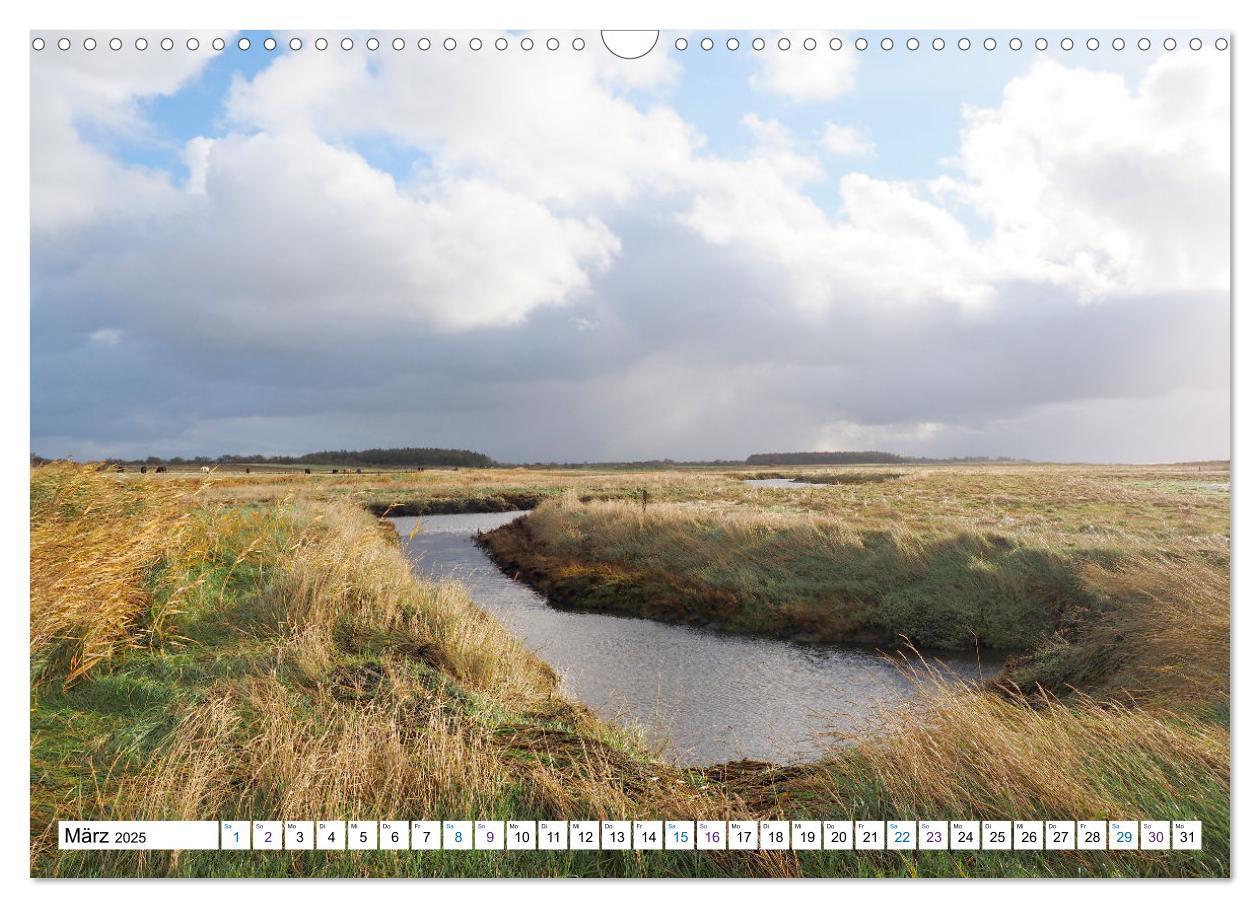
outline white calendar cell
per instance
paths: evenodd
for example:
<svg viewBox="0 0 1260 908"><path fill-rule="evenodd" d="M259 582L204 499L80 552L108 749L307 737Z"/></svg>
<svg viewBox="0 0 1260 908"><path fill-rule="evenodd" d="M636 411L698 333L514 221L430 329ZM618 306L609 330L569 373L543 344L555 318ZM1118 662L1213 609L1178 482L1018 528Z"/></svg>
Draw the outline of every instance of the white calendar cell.
<svg viewBox="0 0 1260 908"><path fill-rule="evenodd" d="M696 823L696 847L700 850L725 850L727 846L727 825L725 821L707 821L701 820Z"/></svg>
<svg viewBox="0 0 1260 908"><path fill-rule="evenodd" d="M791 846L793 850L821 850L822 826L821 821L800 820L792 820L791 825Z"/></svg>
<svg viewBox="0 0 1260 908"><path fill-rule="evenodd" d="M852 850L854 846L854 825L852 821L844 821L832 820L823 822L823 850Z"/></svg>
<svg viewBox="0 0 1260 908"><path fill-rule="evenodd" d="M1202 846L1202 822L1197 820L1192 821L1178 820L1172 822L1172 832L1171 845L1173 850L1200 850Z"/></svg>
<svg viewBox="0 0 1260 908"><path fill-rule="evenodd" d="M937 821L925 820L918 823L918 849L923 850L945 850L948 846L948 821Z"/></svg>
<svg viewBox="0 0 1260 908"><path fill-rule="evenodd" d="M602 821L600 830L601 849L606 850L629 850L631 846L631 823L627 821Z"/></svg>
<svg viewBox="0 0 1260 908"><path fill-rule="evenodd" d="M567 850L570 824L562 821L539 821L537 825L538 850ZM594 833L597 837L597 826Z"/></svg>
<svg viewBox="0 0 1260 908"><path fill-rule="evenodd" d="M1044 846L1044 823L1040 821L1033 821L1022 820L1013 822L1012 839L1014 850L1042 850Z"/></svg>
<svg viewBox="0 0 1260 908"><path fill-rule="evenodd" d="M788 821L762 821L759 825L759 831L760 849L765 850L785 850L789 848L790 840L790 830Z"/></svg>
<svg viewBox="0 0 1260 908"><path fill-rule="evenodd" d="M1072 821L1052 820L1045 823L1045 849L1050 850L1074 850L1076 846L1076 823Z"/></svg>
<svg viewBox="0 0 1260 908"><path fill-rule="evenodd" d="M283 842L283 824L279 821L254 821L252 825L252 849L257 850L278 850L282 848Z"/></svg>
<svg viewBox="0 0 1260 908"><path fill-rule="evenodd" d="M505 821L477 821L474 825L474 847L478 850L505 850Z"/></svg>
<svg viewBox="0 0 1260 908"><path fill-rule="evenodd" d="M406 850L410 848L409 837L409 825L406 821L394 820L384 820L379 822L379 847L383 850Z"/></svg>
<svg viewBox="0 0 1260 908"><path fill-rule="evenodd" d="M315 821L286 821L284 825L284 846L286 850L313 850L315 846Z"/></svg>
<svg viewBox="0 0 1260 908"><path fill-rule="evenodd" d="M1096 820L1077 821L1076 849L1081 850L1105 850L1107 839L1106 821Z"/></svg>
<svg viewBox="0 0 1260 908"><path fill-rule="evenodd" d="M886 822L886 841L888 850L914 850L917 846L917 823L913 821L895 821L891 820Z"/></svg>
<svg viewBox="0 0 1260 908"><path fill-rule="evenodd" d="M1003 821L987 820L981 822L981 846L983 850L1010 850L1012 846L1012 821Z"/></svg>
<svg viewBox="0 0 1260 908"><path fill-rule="evenodd" d="M379 827L377 821L349 821L348 826L347 837L348 849L353 850L378 850L378 840Z"/></svg>
<svg viewBox="0 0 1260 908"><path fill-rule="evenodd" d="M596 821L570 821L568 825L569 841L569 850L599 850L601 846L600 824Z"/></svg>
<svg viewBox="0 0 1260 908"><path fill-rule="evenodd" d="M633 850L663 850L664 843L663 821L633 821Z"/></svg>
<svg viewBox="0 0 1260 908"><path fill-rule="evenodd" d="M247 850L251 849L250 832L250 822L241 820L231 821L225 821L220 822L220 847L224 850Z"/></svg>
<svg viewBox="0 0 1260 908"><path fill-rule="evenodd" d="M472 821L465 821L449 820L442 823L442 834L441 849L446 850L473 850L473 826ZM413 833L413 848L415 847Z"/></svg>
<svg viewBox="0 0 1260 908"><path fill-rule="evenodd" d="M885 821L859 820L854 823L854 847L858 850L883 850L885 843Z"/></svg>
<svg viewBox="0 0 1260 908"><path fill-rule="evenodd" d="M950 850L977 850L980 846L980 821L963 821L955 820L950 822Z"/></svg>
<svg viewBox="0 0 1260 908"><path fill-rule="evenodd" d="M344 850L346 846L346 821L319 821L316 825L316 849L321 850Z"/></svg>
<svg viewBox="0 0 1260 908"><path fill-rule="evenodd" d="M1138 821L1109 821L1108 826L1108 841L1110 850L1133 850L1138 848Z"/></svg>
<svg viewBox="0 0 1260 908"><path fill-rule="evenodd" d="M507 850L536 850L538 837L537 823L533 821L507 821L505 834Z"/></svg>
<svg viewBox="0 0 1260 908"><path fill-rule="evenodd" d="M665 850L694 850L696 846L696 833L694 821L671 820L664 823L664 840Z"/></svg>
<svg viewBox="0 0 1260 908"><path fill-rule="evenodd" d="M441 850L443 846L442 840L443 830L443 824L438 821L431 821L418 820L410 822L410 846L412 850ZM468 841L466 836L464 841Z"/></svg>
<svg viewBox="0 0 1260 908"><path fill-rule="evenodd" d="M1170 848L1171 834L1171 823L1167 821L1160 821L1148 820L1140 822L1140 849L1145 850L1166 850Z"/></svg>
<svg viewBox="0 0 1260 908"><path fill-rule="evenodd" d="M729 850L755 850L759 849L758 822L749 820L734 820L727 823L727 846Z"/></svg>

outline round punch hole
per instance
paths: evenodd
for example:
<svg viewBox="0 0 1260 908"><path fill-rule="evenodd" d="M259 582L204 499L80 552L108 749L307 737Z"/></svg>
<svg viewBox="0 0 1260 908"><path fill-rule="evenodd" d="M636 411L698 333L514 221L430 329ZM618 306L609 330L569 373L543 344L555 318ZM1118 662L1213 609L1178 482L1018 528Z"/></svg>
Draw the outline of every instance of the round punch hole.
<svg viewBox="0 0 1260 908"><path fill-rule="evenodd" d="M758 37L752 41L751 47L756 51L760 51L764 49L766 44L765 39Z"/></svg>
<svg viewBox="0 0 1260 908"><path fill-rule="evenodd" d="M1143 36L1137 43L1138 49L1144 51L1149 50L1151 43L1149 39Z"/></svg>
<svg viewBox="0 0 1260 908"><path fill-rule="evenodd" d="M96 49L97 43L93 37L84 38L83 45L84 49L88 51L92 51ZM189 49L195 49L194 47Z"/></svg>
<svg viewBox="0 0 1260 908"><path fill-rule="evenodd" d="M555 51L559 49L559 42L557 38L552 37L547 39L546 46L548 50Z"/></svg>
<svg viewBox="0 0 1260 908"><path fill-rule="evenodd" d="M1195 37L1190 40L1188 44L1191 50L1197 51L1202 48L1202 41L1199 37Z"/></svg>
<svg viewBox="0 0 1260 908"><path fill-rule="evenodd" d="M711 50L714 45L713 39L706 37L701 40L700 45L703 51L707 51Z"/></svg>
<svg viewBox="0 0 1260 908"><path fill-rule="evenodd" d="M938 37L934 38L931 45L934 50L939 51L943 50L945 46L945 42L943 38Z"/></svg>
<svg viewBox="0 0 1260 908"><path fill-rule="evenodd" d="M316 39L314 47L318 50L322 51L326 50L328 46L328 42L326 38L320 37Z"/></svg>
<svg viewBox="0 0 1260 908"><path fill-rule="evenodd" d="M1216 50L1223 51L1229 47L1229 43L1227 39L1223 37L1216 39L1215 44Z"/></svg>
<svg viewBox="0 0 1260 908"><path fill-rule="evenodd" d="M584 39L580 37L575 37L572 42L572 48L576 51L580 51L584 49L585 45Z"/></svg>
<svg viewBox="0 0 1260 908"><path fill-rule="evenodd" d="M988 37L983 42L983 47L988 51L992 51L996 49L997 45L997 41L993 37Z"/></svg>
<svg viewBox="0 0 1260 908"><path fill-rule="evenodd" d="M1176 40L1170 37L1163 42L1163 46L1166 51L1172 51L1176 49Z"/></svg>
<svg viewBox="0 0 1260 908"><path fill-rule="evenodd" d="M226 43L224 39L220 37L216 37L212 42L213 49L217 51L222 51L226 47Z"/></svg>
<svg viewBox="0 0 1260 908"><path fill-rule="evenodd" d="M526 37L521 39L520 45L522 49L528 51L532 49L534 44L533 39Z"/></svg>
<svg viewBox="0 0 1260 908"><path fill-rule="evenodd" d="M37 51L42 51L45 47L45 43L44 39L40 37L35 37L32 42L32 48Z"/></svg>
<svg viewBox="0 0 1260 908"><path fill-rule="evenodd" d="M958 40L957 45L960 50L965 51L969 50L971 43L969 39L965 37L963 37Z"/></svg>
<svg viewBox="0 0 1260 908"><path fill-rule="evenodd" d="M354 47L354 43L352 39L344 36L340 43L340 46L343 51L350 51Z"/></svg>
<svg viewBox="0 0 1260 908"><path fill-rule="evenodd" d="M300 38L292 37L288 43L290 50L295 51L301 50L302 46L302 42Z"/></svg>
<svg viewBox="0 0 1260 908"><path fill-rule="evenodd" d="M1045 51L1048 47L1048 41L1044 37L1040 37L1035 40L1034 44L1036 49L1040 51Z"/></svg>
<svg viewBox="0 0 1260 908"><path fill-rule="evenodd" d="M1096 51L1099 47L1099 42L1097 38L1092 37L1087 40L1086 45L1087 49L1091 51Z"/></svg>
<svg viewBox="0 0 1260 908"><path fill-rule="evenodd" d="M274 51L278 45L276 41L273 37L269 37L264 40L263 44L264 48L268 51Z"/></svg>
<svg viewBox="0 0 1260 908"><path fill-rule="evenodd" d="M123 43L119 38L115 37L110 40L109 45L110 49L116 51L121 50Z"/></svg>
<svg viewBox="0 0 1260 908"><path fill-rule="evenodd" d="M423 37L417 40L417 48L422 51L426 51L430 49L431 45L430 39L426 37Z"/></svg>
<svg viewBox="0 0 1260 908"><path fill-rule="evenodd" d="M917 38L912 37L907 40L906 45L907 49L913 51L919 49L920 43Z"/></svg>
<svg viewBox="0 0 1260 908"><path fill-rule="evenodd" d="M739 40L733 37L727 40L726 46L729 51L736 51L739 47Z"/></svg>
<svg viewBox="0 0 1260 908"><path fill-rule="evenodd" d="M453 37L449 37L443 40L443 48L448 51L452 51L456 49L457 45L457 41Z"/></svg>
<svg viewBox="0 0 1260 908"><path fill-rule="evenodd" d="M829 46L831 50L836 51L840 50L843 45L843 41L838 37L832 37L829 42Z"/></svg>
<svg viewBox="0 0 1260 908"><path fill-rule="evenodd" d="M869 43L866 38L860 36L855 42L855 46L857 50L862 51L868 49Z"/></svg>
<svg viewBox="0 0 1260 908"><path fill-rule="evenodd" d="M371 37L366 41L366 46L369 51L374 51L378 50L379 46L379 40L375 37Z"/></svg>
<svg viewBox="0 0 1260 908"><path fill-rule="evenodd" d="M63 37L58 40L57 45L60 50L65 51L70 50L71 43L69 39L65 37Z"/></svg>
<svg viewBox="0 0 1260 908"><path fill-rule="evenodd" d="M402 51L405 47L405 41L400 37L395 37L391 43L392 48L396 51Z"/></svg>
<svg viewBox="0 0 1260 908"><path fill-rule="evenodd" d="M241 37L237 43L238 49L242 51L247 51L251 48L251 43L249 39L245 37Z"/></svg>
<svg viewBox="0 0 1260 908"><path fill-rule="evenodd" d="M480 38L473 37L469 42L469 46L471 50L476 51L480 50L483 44Z"/></svg>
<svg viewBox="0 0 1260 908"><path fill-rule="evenodd" d="M1117 36L1112 42L1112 46L1114 50L1119 51L1123 50L1125 46L1125 43L1123 39Z"/></svg>
<svg viewBox="0 0 1260 908"><path fill-rule="evenodd" d="M508 42L506 38L501 37L495 40L495 48L501 51L508 49Z"/></svg>
<svg viewBox="0 0 1260 908"><path fill-rule="evenodd" d="M162 50L169 51L173 49L174 45L174 40L168 37L164 37L160 43Z"/></svg>
<svg viewBox="0 0 1260 908"><path fill-rule="evenodd" d="M808 37L804 40L803 45L804 49L808 51L812 51L816 49L817 43L813 37Z"/></svg>
<svg viewBox="0 0 1260 908"><path fill-rule="evenodd" d="M199 48L199 44L198 40L194 37L189 37L186 42L186 46L189 51L195 51Z"/></svg>
<svg viewBox="0 0 1260 908"><path fill-rule="evenodd" d="M881 48L885 51L889 51L893 48L894 44L891 38L884 37L880 43Z"/></svg>
<svg viewBox="0 0 1260 908"><path fill-rule="evenodd" d="M147 39L141 37L136 39L135 44L136 50L143 51L147 49L148 45Z"/></svg>
<svg viewBox="0 0 1260 908"><path fill-rule="evenodd" d="M1022 41L1017 37L1010 39L1009 46L1012 51L1018 51L1022 49Z"/></svg>
<svg viewBox="0 0 1260 908"><path fill-rule="evenodd" d="M688 48L688 43L686 39L682 37L678 37L675 42L675 46L676 50L680 51L684 51Z"/></svg>
<svg viewBox="0 0 1260 908"><path fill-rule="evenodd" d="M1071 38L1066 37L1061 40L1060 44L1061 48L1065 51L1069 51L1073 49L1074 43Z"/></svg>
<svg viewBox="0 0 1260 908"><path fill-rule="evenodd" d="M778 40L777 45L779 50L784 51L788 50L791 45L790 39L783 37Z"/></svg>

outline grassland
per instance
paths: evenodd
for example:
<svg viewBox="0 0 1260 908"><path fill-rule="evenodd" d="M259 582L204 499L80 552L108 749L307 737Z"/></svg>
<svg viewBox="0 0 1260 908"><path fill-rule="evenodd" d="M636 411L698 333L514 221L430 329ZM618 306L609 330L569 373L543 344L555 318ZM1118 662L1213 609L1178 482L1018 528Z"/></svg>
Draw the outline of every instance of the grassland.
<svg viewBox="0 0 1260 908"><path fill-rule="evenodd" d="M750 488L741 473L472 470L342 476L119 476L58 464L31 470L32 873L39 876L358 875L877 875L958 876L1227 875L1229 871L1228 502L1220 470L1112 468L916 469L889 481L784 489ZM880 731L853 738L816 763L786 767L747 763L700 769L676 767L559 693L553 673L453 586L414 579L395 537L369 511L419 513L523 504L539 502L537 531L579 565L653 562L686 573L686 558L665 551L634 527L648 527L684 547L744 540L741 555L688 577L687 583L736 580L788 582L792 573L769 557L818 535L833 571L855 577L845 559L881 532L891 538L881 557L912 563L929 540L958 537L1052 556L1067 590L1089 594L1033 634L1005 689L963 690L926 681L922 705L886 716ZM57 817L66 818L865 818L1194 818L1204 820L1205 851L1172 853L343 853L60 853L51 835ZM821 567L803 581L808 591L830 581Z"/></svg>

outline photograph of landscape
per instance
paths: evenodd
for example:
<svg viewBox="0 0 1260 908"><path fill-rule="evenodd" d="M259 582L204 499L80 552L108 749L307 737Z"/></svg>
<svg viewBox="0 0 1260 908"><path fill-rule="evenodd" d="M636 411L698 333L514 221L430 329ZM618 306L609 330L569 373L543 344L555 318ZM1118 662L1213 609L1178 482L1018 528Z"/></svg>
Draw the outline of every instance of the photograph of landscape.
<svg viewBox="0 0 1260 908"><path fill-rule="evenodd" d="M633 54L598 31L33 32L30 56L30 875L34 877L1229 877L1231 873L1231 102L1229 42L1216 32L660 32ZM71 850L60 846L59 820L377 821L1200 821L1201 848L937 848L471 848Z"/></svg>

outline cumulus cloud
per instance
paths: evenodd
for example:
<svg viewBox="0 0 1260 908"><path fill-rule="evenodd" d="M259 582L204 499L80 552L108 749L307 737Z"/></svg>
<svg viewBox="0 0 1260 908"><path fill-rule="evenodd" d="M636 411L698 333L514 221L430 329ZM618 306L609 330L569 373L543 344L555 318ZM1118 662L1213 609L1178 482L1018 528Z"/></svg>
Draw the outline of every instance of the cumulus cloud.
<svg viewBox="0 0 1260 908"><path fill-rule="evenodd" d="M833 123L827 123L824 128L821 139L821 144L829 153L841 157L862 157L874 154L876 146L858 129L851 126L844 126Z"/></svg>
<svg viewBox="0 0 1260 908"><path fill-rule="evenodd" d="M847 47L838 51L830 50L829 42L837 35L830 33L791 33L778 35L768 40L767 49L758 56L759 68L750 80L750 85L757 91L783 96L800 103L828 101L853 91L856 85L858 62L855 52ZM807 38L813 38L816 44L813 50L807 50L804 43ZM786 50L779 50L779 41L791 42Z"/></svg>

